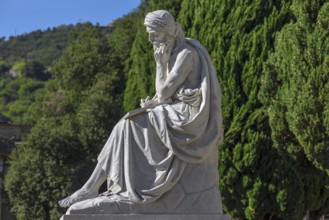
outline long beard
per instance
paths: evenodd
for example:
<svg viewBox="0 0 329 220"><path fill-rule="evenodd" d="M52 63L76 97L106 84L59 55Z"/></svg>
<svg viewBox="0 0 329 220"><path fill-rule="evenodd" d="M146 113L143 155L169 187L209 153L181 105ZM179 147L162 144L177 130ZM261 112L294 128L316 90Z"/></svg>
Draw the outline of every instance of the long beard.
<svg viewBox="0 0 329 220"><path fill-rule="evenodd" d="M172 42L171 44L171 42L167 40L168 41L163 42L159 42L155 41L152 42L154 51L155 51L159 48L163 46L164 48L165 53L170 53L170 55L172 51L174 46Z"/></svg>

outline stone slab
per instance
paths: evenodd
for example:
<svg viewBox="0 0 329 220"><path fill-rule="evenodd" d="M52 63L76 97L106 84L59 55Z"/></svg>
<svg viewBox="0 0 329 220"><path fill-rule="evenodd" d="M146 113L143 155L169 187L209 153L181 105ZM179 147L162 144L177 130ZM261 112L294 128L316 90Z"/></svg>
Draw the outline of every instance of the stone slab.
<svg viewBox="0 0 329 220"><path fill-rule="evenodd" d="M89 215L76 214L76 215L72 214L74 215L65 215L59 220L231 220L231 219L230 215L222 214L121 214L93 215L89 214Z"/></svg>

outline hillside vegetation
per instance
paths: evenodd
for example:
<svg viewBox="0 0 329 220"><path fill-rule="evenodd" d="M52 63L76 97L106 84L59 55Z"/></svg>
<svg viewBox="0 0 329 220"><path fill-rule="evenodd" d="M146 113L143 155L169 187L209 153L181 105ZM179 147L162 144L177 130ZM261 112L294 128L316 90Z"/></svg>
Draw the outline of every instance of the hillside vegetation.
<svg viewBox="0 0 329 220"><path fill-rule="evenodd" d="M7 40L3 39L0 40L0 112L11 119L15 123L34 124L33 109L33 105L42 92L45 82L51 78L52 74L52 67L54 62L58 60L66 49L69 43L74 41L77 37L78 33L90 24L79 24L75 25L64 25L44 31L38 30L27 34L11 37ZM113 29L109 27L102 27L96 26L104 35L108 35Z"/></svg>

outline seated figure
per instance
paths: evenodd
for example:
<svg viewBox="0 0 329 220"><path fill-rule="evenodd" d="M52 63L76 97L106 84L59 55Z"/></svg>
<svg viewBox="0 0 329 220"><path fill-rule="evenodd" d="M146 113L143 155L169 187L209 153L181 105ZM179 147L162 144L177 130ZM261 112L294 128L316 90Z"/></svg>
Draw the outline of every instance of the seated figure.
<svg viewBox="0 0 329 220"><path fill-rule="evenodd" d="M153 45L156 64L156 94L152 99L148 98L141 100L141 108L130 112L117 123L103 149L98 157L98 162L91 176L82 188L63 200L59 201L60 207L69 207L66 214L127 214L150 213L222 213L221 197L218 187L218 146L222 139L221 95L219 85L213 65L206 50L198 41L186 38L183 33L180 24L176 22L171 14L163 9L146 14L145 24L149 36L149 40ZM107 191L99 195L97 190L107 180Z"/></svg>

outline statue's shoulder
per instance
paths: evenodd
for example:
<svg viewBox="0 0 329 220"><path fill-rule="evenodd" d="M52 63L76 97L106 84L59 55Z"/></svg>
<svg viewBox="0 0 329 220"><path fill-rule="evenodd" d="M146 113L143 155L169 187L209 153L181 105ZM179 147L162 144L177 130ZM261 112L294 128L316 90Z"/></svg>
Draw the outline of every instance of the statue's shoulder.
<svg viewBox="0 0 329 220"><path fill-rule="evenodd" d="M195 48L191 45L185 42L186 43L184 43L179 47L175 50L175 54L176 53L178 57L197 57L198 55L198 53Z"/></svg>

